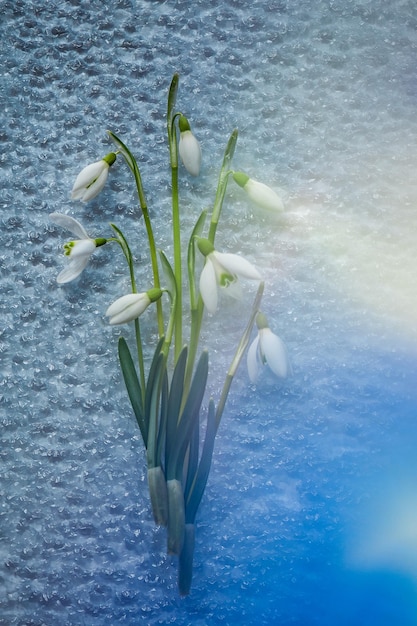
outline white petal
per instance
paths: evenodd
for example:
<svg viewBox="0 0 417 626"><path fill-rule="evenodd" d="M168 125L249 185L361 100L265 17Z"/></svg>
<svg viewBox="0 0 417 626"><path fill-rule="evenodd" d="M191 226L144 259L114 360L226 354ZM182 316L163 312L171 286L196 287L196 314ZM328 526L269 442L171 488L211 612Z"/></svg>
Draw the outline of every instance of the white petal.
<svg viewBox="0 0 417 626"><path fill-rule="evenodd" d="M129 322L140 316L150 303L150 300L146 293L142 293L138 294L128 294L119 298L109 306L105 315L110 317L109 323L113 325L116 324L121 324Z"/></svg>
<svg viewBox="0 0 417 626"><path fill-rule="evenodd" d="M62 271L60 273L57 278L57 282L60 284L64 284L70 282L75 279L80 275L87 265L89 260L89 256L81 256L70 261L67 267Z"/></svg>
<svg viewBox="0 0 417 626"><path fill-rule="evenodd" d="M227 253L222 253L215 251L213 253L219 262L229 273L253 280L261 280L262 277L253 265L243 257L235 254Z"/></svg>
<svg viewBox="0 0 417 626"><path fill-rule="evenodd" d="M91 184L94 180L98 178L102 172L104 168L108 169L108 164L103 160L98 161L88 165L80 171L74 183L71 196L74 198L78 198L78 192L82 191Z"/></svg>
<svg viewBox="0 0 417 626"><path fill-rule="evenodd" d="M260 368L257 355L258 353L259 333L251 344L248 350L247 355L247 364L248 374L250 379L252 383L255 383L258 378L259 374Z"/></svg>
<svg viewBox="0 0 417 626"><path fill-rule="evenodd" d="M58 213L51 213L49 216L53 222L62 227L70 231L77 237L81 239L90 239L87 233L81 224L75 219L67 215L62 214Z"/></svg>
<svg viewBox="0 0 417 626"><path fill-rule="evenodd" d="M87 261L91 254L95 251L96 247L94 240L87 238L89 239L76 240L71 250L69 255L70 259L82 257L87 257Z"/></svg>
<svg viewBox="0 0 417 626"><path fill-rule="evenodd" d="M206 256L206 261L200 276L200 292L204 303L208 311L213 314L216 312L218 299L216 273L213 265L210 259Z"/></svg>
<svg viewBox="0 0 417 626"><path fill-rule="evenodd" d="M268 328L264 328L259 331L260 350L267 364L275 375L282 378L286 378L289 372L289 365L287 353L285 346L282 340Z"/></svg>
<svg viewBox="0 0 417 626"><path fill-rule="evenodd" d="M254 202L264 209L275 212L280 212L284 210L284 205L282 199L276 192L266 185L252 179L249 179L243 188Z"/></svg>
<svg viewBox="0 0 417 626"><path fill-rule="evenodd" d="M198 176L201 165L201 149L198 141L190 130L180 132L179 152L182 162L189 173L194 176Z"/></svg>
<svg viewBox="0 0 417 626"><path fill-rule="evenodd" d="M100 193L104 186L108 177L109 167L104 170L102 172L95 182L88 187L85 191L81 199L83 202L87 202L95 197Z"/></svg>
<svg viewBox="0 0 417 626"><path fill-rule="evenodd" d="M236 300L242 300L243 296L241 283L237 280L233 281L235 282L229 282L226 286L222 287L222 293L224 292L226 294L230 297Z"/></svg>

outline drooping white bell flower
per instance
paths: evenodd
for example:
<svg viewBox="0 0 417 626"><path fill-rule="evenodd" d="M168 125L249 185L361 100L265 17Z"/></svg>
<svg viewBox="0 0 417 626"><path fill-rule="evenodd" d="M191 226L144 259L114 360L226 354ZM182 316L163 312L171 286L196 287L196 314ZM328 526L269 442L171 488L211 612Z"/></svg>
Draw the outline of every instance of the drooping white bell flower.
<svg viewBox="0 0 417 626"><path fill-rule="evenodd" d="M285 345L281 339L270 330L268 323L264 314L258 313L256 320L258 330L258 334L250 346L247 355L247 366L249 377L252 383L256 382L259 376L262 366L268 365L272 372L279 378L285 378L290 374L291 370Z"/></svg>
<svg viewBox="0 0 417 626"><path fill-rule="evenodd" d="M154 288L146 292L128 294L119 298L108 307L105 315L109 317L109 322L111 325L124 324L134 320L140 316L152 302L158 301L162 294L162 289Z"/></svg>
<svg viewBox="0 0 417 626"><path fill-rule="evenodd" d="M64 254L69 257L70 261L68 265L57 277L57 283L62 284L70 282L78 277L86 267L92 254L96 248L107 243L107 239L103 238L91 239L82 225L75 219L67 215L58 213L53 213L49 215L53 222L73 233L79 239L68 242L64 244Z"/></svg>
<svg viewBox="0 0 417 626"><path fill-rule="evenodd" d="M284 209L284 204L282 199L273 189L262 183L252 179L243 172L233 172L233 178L238 185L246 192L252 201L260 207L269 211L276 212L282 212Z"/></svg>
<svg viewBox="0 0 417 626"><path fill-rule="evenodd" d="M184 166L189 173L194 176L198 176L200 171L202 157L200 144L192 132L189 122L185 116L181 115L179 119L180 138L179 143L179 154Z"/></svg>
<svg viewBox="0 0 417 626"><path fill-rule="evenodd" d="M236 297L240 295L239 290L238 278L240 277L252 280L262 280L261 276L254 266L244 258L238 255L229 253L221 253L215 250L212 244L206 239L199 238L197 242L200 251L205 257L205 264L201 274L199 283L201 296L208 311L213 314L216 312L218 301L218 287L226 289L228 294Z"/></svg>
<svg viewBox="0 0 417 626"><path fill-rule="evenodd" d="M109 168L116 160L116 153L112 152L99 161L87 165L78 175L75 181L71 194L71 198L87 202L97 196L103 188L106 182L108 176Z"/></svg>

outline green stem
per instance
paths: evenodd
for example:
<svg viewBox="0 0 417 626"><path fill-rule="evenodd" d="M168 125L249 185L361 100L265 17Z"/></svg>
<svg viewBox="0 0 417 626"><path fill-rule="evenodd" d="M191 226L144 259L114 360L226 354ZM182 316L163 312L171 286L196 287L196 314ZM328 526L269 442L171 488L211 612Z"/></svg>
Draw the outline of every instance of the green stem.
<svg viewBox="0 0 417 626"><path fill-rule="evenodd" d="M230 388L231 384L249 341L250 336L255 320L257 314L258 314L264 288L264 282L260 283L253 305L250 318L243 334L237 347L234 357L227 373L217 408L216 413L216 432L220 423L222 415Z"/></svg>
<svg viewBox="0 0 417 626"><path fill-rule="evenodd" d="M138 293L137 288L134 271L133 257L127 240L121 230L112 223L111 226L118 236L111 239L117 242L121 247L127 262L129 270L132 293ZM142 390L146 389L144 362L139 319L135 319L135 333L138 361L140 373L140 382Z"/></svg>
<svg viewBox="0 0 417 626"><path fill-rule="evenodd" d="M238 132L235 128L228 141L224 154L222 165L219 176L215 200L213 208L208 237L209 241L214 245L214 241L217 227L220 217L228 182L228 178L231 173L230 166L234 153L238 137ZM189 354L185 379L185 389L188 390L190 383L196 357L200 334L204 307L200 294L197 300L191 298L191 326L190 335ZM194 272L194 267L189 264L189 272ZM194 276L189 277L190 284L194 282Z"/></svg>
<svg viewBox="0 0 417 626"><path fill-rule="evenodd" d="M210 242L214 245L214 241L217 227L223 205L224 198L227 187L228 179L229 175L234 172L229 170L231 161L233 157L238 137L238 130L235 128L230 137L227 145L225 151L222 166L220 173L211 220L208 238Z"/></svg>
<svg viewBox="0 0 417 626"><path fill-rule="evenodd" d="M149 243L151 263L153 273L154 285L157 289L161 287L159 273L156 248L154 236L145 196L144 192L139 168L136 160L125 144L111 131L107 131L111 139L115 142L133 174L135 181L137 191L140 205L144 219ZM162 305L161 299L156 302L157 312L157 319L159 336L164 335L164 327Z"/></svg>
<svg viewBox="0 0 417 626"><path fill-rule="evenodd" d="M176 361L182 348L182 270L181 247L180 215L179 206L178 179L178 165L171 161L172 181L172 209L173 231L174 259L174 271L176 286L175 330L175 334L174 357ZM176 135L174 131L173 135L175 140Z"/></svg>

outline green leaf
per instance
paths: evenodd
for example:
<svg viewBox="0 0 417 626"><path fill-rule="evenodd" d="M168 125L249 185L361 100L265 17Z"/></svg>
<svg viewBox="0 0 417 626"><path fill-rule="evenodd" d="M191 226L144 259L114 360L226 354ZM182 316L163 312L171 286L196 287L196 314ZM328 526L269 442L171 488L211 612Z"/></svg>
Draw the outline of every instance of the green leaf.
<svg viewBox="0 0 417 626"><path fill-rule="evenodd" d="M207 424L205 438L200 462L192 485L186 498L186 523L194 523L197 511L203 495L207 482L210 470L216 432L217 431L214 401L210 399L208 411Z"/></svg>
<svg viewBox="0 0 417 626"><path fill-rule="evenodd" d="M134 172L137 165L135 159L130 151L120 138L111 131L108 130L107 132L109 136L115 144L120 152L123 156L132 172Z"/></svg>
<svg viewBox="0 0 417 626"><path fill-rule="evenodd" d="M167 115L168 125L170 125L172 116L175 108L179 82L179 76L176 72L172 79L170 86L168 98Z"/></svg>
<svg viewBox="0 0 417 626"><path fill-rule="evenodd" d="M145 418L148 422L152 394L154 385L157 378L158 363L158 359L161 352L164 341L163 335L159 340L155 350L154 354L149 371L146 386L144 407L145 405Z"/></svg>
<svg viewBox="0 0 417 626"><path fill-rule="evenodd" d="M176 290L177 290L175 277L174 272L171 265L163 251L159 249L159 253L161 260L164 273L169 283L169 289L173 304L175 304L176 294Z"/></svg>
<svg viewBox="0 0 417 626"><path fill-rule="evenodd" d="M177 361L172 377L168 402L168 409L166 445L166 470L167 480L175 477L173 459L175 455L175 450L177 443L177 431L183 397L184 385L184 379L186 364L189 349L185 346L182 350Z"/></svg>
<svg viewBox="0 0 417 626"><path fill-rule="evenodd" d="M206 387L208 372L208 353L205 349L201 355L196 368L193 378L188 396L177 427L177 431L175 441L175 448L170 458L170 463L167 468L167 476L169 477L173 475L177 480L181 480L185 454L189 445L194 426L199 417L199 414Z"/></svg>
<svg viewBox="0 0 417 626"><path fill-rule="evenodd" d="M168 381L167 368L165 367L163 375L161 390L161 397L160 420L157 442L156 457L162 465L162 452L163 452L166 440L166 433L168 414L168 408L169 386Z"/></svg>
<svg viewBox="0 0 417 626"><path fill-rule="evenodd" d="M128 346L124 338L120 337L118 344L118 354L122 372L128 394L144 443L145 447L147 446L147 442L148 432L143 410L143 394L131 354Z"/></svg>
<svg viewBox="0 0 417 626"><path fill-rule="evenodd" d="M219 177L218 183L209 232L208 238L213 245L214 243L215 235L220 216L227 187L230 170L231 161L233 157L238 137L238 130L234 129L228 141L224 154L223 161Z"/></svg>
<svg viewBox="0 0 417 626"><path fill-rule="evenodd" d="M147 417L148 430L147 453L147 460L148 468L156 467L160 465L161 459L157 458L160 405L161 392L162 382L164 377L165 365L165 358L163 353L159 353L154 370L154 374L149 394L149 401Z"/></svg>

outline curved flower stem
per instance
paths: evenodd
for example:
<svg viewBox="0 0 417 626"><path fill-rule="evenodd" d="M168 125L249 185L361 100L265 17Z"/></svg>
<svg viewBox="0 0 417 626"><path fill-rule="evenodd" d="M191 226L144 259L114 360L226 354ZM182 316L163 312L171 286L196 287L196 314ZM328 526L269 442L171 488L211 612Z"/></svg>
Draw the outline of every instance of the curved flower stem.
<svg viewBox="0 0 417 626"><path fill-rule="evenodd" d="M111 131L107 131L110 137L118 147L120 152L125 159L134 177L140 205L144 219L149 243L151 262L155 287L160 289L160 280L155 241L152 227L144 192L139 168L136 160L130 151L120 139ZM156 304L157 308L157 319L159 336L164 335L164 328L162 304L159 299Z"/></svg>
<svg viewBox="0 0 417 626"><path fill-rule="evenodd" d="M127 240L121 230L112 223L111 226L118 236L111 239L117 242L121 247L126 259L129 269L132 293L137 293L137 289L134 271L133 257ZM139 368L140 376L140 383L143 391L146 387L144 362L139 319L135 319L135 334Z"/></svg>

